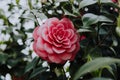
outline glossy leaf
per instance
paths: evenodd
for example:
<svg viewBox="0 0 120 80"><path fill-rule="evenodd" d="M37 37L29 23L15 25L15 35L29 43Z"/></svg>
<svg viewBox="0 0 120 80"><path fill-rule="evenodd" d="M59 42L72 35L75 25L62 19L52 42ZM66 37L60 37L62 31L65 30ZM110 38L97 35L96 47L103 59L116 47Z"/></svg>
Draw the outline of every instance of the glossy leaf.
<svg viewBox="0 0 120 80"><path fill-rule="evenodd" d="M90 1L86 0L82 0L79 5L79 9L83 8L84 7L97 3L97 0L88 0Z"/></svg>
<svg viewBox="0 0 120 80"><path fill-rule="evenodd" d="M41 67L34 69L32 73L31 74L29 79L30 79L36 76L45 71L46 71L47 68Z"/></svg>
<svg viewBox="0 0 120 80"><path fill-rule="evenodd" d="M74 77L74 80L76 80L80 77L88 73L92 72L101 68L104 66L105 66L115 63L120 63L120 59L111 58L107 57L103 57L105 58L98 58L93 60L89 62L88 62L81 67L80 68L76 73Z"/></svg>
<svg viewBox="0 0 120 80"><path fill-rule="evenodd" d="M114 79L104 78L94 78L92 79L89 80L112 80Z"/></svg>
<svg viewBox="0 0 120 80"><path fill-rule="evenodd" d="M82 18L83 23L85 26L97 23L98 21L98 16L94 14L88 13L89 14L85 14Z"/></svg>
<svg viewBox="0 0 120 80"><path fill-rule="evenodd" d="M40 58L36 57L31 61L33 62L28 63L25 69L25 72L27 72L34 68L38 62L40 60L38 59Z"/></svg>

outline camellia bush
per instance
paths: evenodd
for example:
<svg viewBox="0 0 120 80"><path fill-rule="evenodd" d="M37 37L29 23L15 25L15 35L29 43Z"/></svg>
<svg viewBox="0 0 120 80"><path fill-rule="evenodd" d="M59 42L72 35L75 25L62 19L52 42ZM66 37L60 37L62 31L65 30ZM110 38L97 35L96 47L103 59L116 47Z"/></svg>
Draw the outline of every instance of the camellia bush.
<svg viewBox="0 0 120 80"><path fill-rule="evenodd" d="M120 80L120 0L0 0L1 5L4 1L8 1L5 8L0 8L0 80L9 80L5 78L8 74L10 80Z"/></svg>

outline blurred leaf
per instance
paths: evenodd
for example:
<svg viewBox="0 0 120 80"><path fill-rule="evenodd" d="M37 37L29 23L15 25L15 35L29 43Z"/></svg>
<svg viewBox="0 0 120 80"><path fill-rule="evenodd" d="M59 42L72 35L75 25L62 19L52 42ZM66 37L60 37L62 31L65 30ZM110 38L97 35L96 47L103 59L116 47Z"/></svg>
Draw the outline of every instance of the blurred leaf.
<svg viewBox="0 0 120 80"><path fill-rule="evenodd" d="M28 0L28 4L30 9L32 10L33 9L32 5L31 0Z"/></svg>
<svg viewBox="0 0 120 80"><path fill-rule="evenodd" d="M76 31L81 33L84 32L93 32L91 30L87 29L80 29L78 30Z"/></svg>
<svg viewBox="0 0 120 80"><path fill-rule="evenodd" d="M30 71L30 70L34 68L39 60L39 57L35 57L32 61L33 62L28 63L25 69L25 73Z"/></svg>
<svg viewBox="0 0 120 80"><path fill-rule="evenodd" d="M62 7L63 11L64 11L65 15L74 16L72 17L77 17L77 16L69 12L69 11Z"/></svg>
<svg viewBox="0 0 120 80"><path fill-rule="evenodd" d="M113 22L113 21L106 17L102 15L98 16L99 21L102 22Z"/></svg>
<svg viewBox="0 0 120 80"><path fill-rule="evenodd" d="M113 74L113 70L111 66L107 66L105 67L115 78L114 72Z"/></svg>
<svg viewBox="0 0 120 80"><path fill-rule="evenodd" d="M64 2L68 1L70 0L55 0L55 3Z"/></svg>
<svg viewBox="0 0 120 80"><path fill-rule="evenodd" d="M88 73L88 72L92 72L103 67L104 66L105 66L115 63L120 63L120 59L111 58L107 57L103 57L105 58L98 58L91 61L85 64L81 67L80 68L76 73L74 77L74 80L76 80L80 77Z"/></svg>
<svg viewBox="0 0 120 80"><path fill-rule="evenodd" d="M112 0L100 0L100 3L113 3Z"/></svg>
<svg viewBox="0 0 120 80"><path fill-rule="evenodd" d="M86 13L88 14L83 15L82 19L84 26L86 26L94 24L100 22L113 22L113 21L106 17L101 15L97 15L90 13Z"/></svg>
<svg viewBox="0 0 120 80"><path fill-rule="evenodd" d="M97 0L88 0L90 1L86 0L82 0L79 5L79 9L83 8L84 7L97 3Z"/></svg>
<svg viewBox="0 0 120 80"><path fill-rule="evenodd" d="M106 35L107 33L107 31L102 28L100 28L99 33L99 35Z"/></svg>
<svg viewBox="0 0 120 80"><path fill-rule="evenodd" d="M20 61L17 59L11 59L7 61L7 64L12 67L13 67Z"/></svg>
<svg viewBox="0 0 120 80"><path fill-rule="evenodd" d="M20 1L21 0L16 0L16 4L18 5Z"/></svg>
<svg viewBox="0 0 120 80"><path fill-rule="evenodd" d="M94 24L98 22L98 16L94 14L90 13L83 15L82 19L83 23L83 24L87 26L88 25Z"/></svg>
<svg viewBox="0 0 120 80"><path fill-rule="evenodd" d="M114 79L104 78L94 78L92 79L89 80L112 80Z"/></svg>
<svg viewBox="0 0 120 80"><path fill-rule="evenodd" d="M0 53L0 63L5 64L7 60L9 57L8 55L4 53Z"/></svg>
<svg viewBox="0 0 120 80"><path fill-rule="evenodd" d="M43 67L39 67L39 68L34 69L32 73L31 74L29 79L33 78L43 72L46 71L47 68Z"/></svg>

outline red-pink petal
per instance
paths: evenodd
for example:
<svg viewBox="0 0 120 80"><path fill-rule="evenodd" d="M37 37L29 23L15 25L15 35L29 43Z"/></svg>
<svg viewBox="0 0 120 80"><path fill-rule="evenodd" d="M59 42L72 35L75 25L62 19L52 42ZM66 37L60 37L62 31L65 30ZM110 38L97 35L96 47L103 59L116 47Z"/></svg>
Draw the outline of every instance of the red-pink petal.
<svg viewBox="0 0 120 80"><path fill-rule="evenodd" d="M37 49L36 52L37 55L41 57L47 57L48 54L44 51L41 51Z"/></svg>
<svg viewBox="0 0 120 80"><path fill-rule="evenodd" d="M60 24L61 23L64 25L65 29L72 28L70 29L74 29L74 26L72 22L67 18L62 18L64 19L60 20Z"/></svg>
<svg viewBox="0 0 120 80"><path fill-rule="evenodd" d="M42 37L46 42L51 43L52 40L49 38L47 28L43 28L42 33L41 32Z"/></svg>
<svg viewBox="0 0 120 80"><path fill-rule="evenodd" d="M55 18L49 18L49 19L45 21L45 24L49 25L52 24L56 26L58 24L59 20L60 19L58 19L54 17Z"/></svg>
<svg viewBox="0 0 120 80"><path fill-rule="evenodd" d="M62 44L58 43L53 41L52 44L56 47L62 47Z"/></svg>
<svg viewBox="0 0 120 80"><path fill-rule="evenodd" d="M60 54L66 51L65 50L65 49L58 47L52 46L53 51L58 54Z"/></svg>
<svg viewBox="0 0 120 80"><path fill-rule="evenodd" d="M36 46L37 48L38 49L42 51L44 50L44 46L43 48L44 42L43 40L40 36L37 40Z"/></svg>
<svg viewBox="0 0 120 80"><path fill-rule="evenodd" d="M52 54L53 54L52 46L49 44L45 43L44 45L44 49L47 53Z"/></svg>
<svg viewBox="0 0 120 80"><path fill-rule="evenodd" d="M78 36L76 34L73 36L74 37L70 39L71 43L72 44L76 43L78 40Z"/></svg>
<svg viewBox="0 0 120 80"><path fill-rule="evenodd" d="M61 63L63 61L57 56L59 55L51 54L53 55L48 55L49 60L52 62L57 63Z"/></svg>
<svg viewBox="0 0 120 80"><path fill-rule="evenodd" d="M63 45L71 45L71 44L70 40L66 38L64 42L63 40Z"/></svg>
<svg viewBox="0 0 120 80"><path fill-rule="evenodd" d="M67 29L65 32L65 37L67 37L71 39L74 35L75 34L73 30L71 29Z"/></svg>
<svg viewBox="0 0 120 80"><path fill-rule="evenodd" d="M35 41L38 37L37 31L39 27L36 27L33 32L33 37Z"/></svg>
<svg viewBox="0 0 120 80"><path fill-rule="evenodd" d="M59 54L59 57L63 60L69 60L72 56L72 54L70 53L61 53L63 54Z"/></svg>
<svg viewBox="0 0 120 80"><path fill-rule="evenodd" d="M74 44L70 47L72 48L67 49L67 52L71 52L70 53L74 51L75 51L76 47L76 45Z"/></svg>

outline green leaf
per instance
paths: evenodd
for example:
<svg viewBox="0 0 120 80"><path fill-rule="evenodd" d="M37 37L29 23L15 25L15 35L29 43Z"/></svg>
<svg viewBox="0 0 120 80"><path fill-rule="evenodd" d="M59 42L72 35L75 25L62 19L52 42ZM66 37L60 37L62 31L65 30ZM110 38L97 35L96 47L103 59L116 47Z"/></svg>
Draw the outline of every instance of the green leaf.
<svg viewBox="0 0 120 80"><path fill-rule="evenodd" d="M82 0L79 5L79 9L83 8L84 7L97 3L97 0L88 0L90 1L86 0Z"/></svg>
<svg viewBox="0 0 120 80"><path fill-rule="evenodd" d="M95 59L89 62L88 62L81 67L76 73L73 79L74 80L76 80L80 77L88 73L88 72L92 72L99 69L104 67L105 66L115 63L120 63L120 59L111 58L107 57L102 58L102 57Z"/></svg>
<svg viewBox="0 0 120 80"><path fill-rule="evenodd" d="M20 1L21 0L16 0L16 4L18 5Z"/></svg>
<svg viewBox="0 0 120 80"><path fill-rule="evenodd" d="M55 3L64 2L70 1L68 0L55 0Z"/></svg>
<svg viewBox="0 0 120 80"><path fill-rule="evenodd" d="M40 58L36 57L31 61L33 62L28 63L25 69L25 73L29 71L35 67L39 60L39 59Z"/></svg>
<svg viewBox="0 0 120 80"><path fill-rule="evenodd" d="M89 80L112 80L114 79L104 78L94 78L92 79Z"/></svg>
<svg viewBox="0 0 120 80"><path fill-rule="evenodd" d="M67 10L62 7L63 11L64 11L65 15L76 17L77 17L77 16L71 13Z"/></svg>
<svg viewBox="0 0 120 80"><path fill-rule="evenodd" d="M87 26L88 25L94 24L98 22L98 16L94 14L90 13L83 15L82 19L83 23L83 25Z"/></svg>
<svg viewBox="0 0 120 80"><path fill-rule="evenodd" d="M43 67L38 67L40 68L37 68L34 70L33 71L31 74L29 79L30 79L36 76L45 71L46 71L47 68Z"/></svg>
<svg viewBox="0 0 120 80"><path fill-rule="evenodd" d="M32 5L31 0L28 0L28 4L30 9L32 10L33 9Z"/></svg>
<svg viewBox="0 0 120 80"><path fill-rule="evenodd" d="M0 63L5 64L7 60L9 57L7 54L1 53L0 54Z"/></svg>
<svg viewBox="0 0 120 80"><path fill-rule="evenodd" d="M99 17L98 15L99 22L114 22L105 16L101 15L100 15Z"/></svg>
<svg viewBox="0 0 120 80"><path fill-rule="evenodd" d="M112 0L100 0L100 3L113 3Z"/></svg>
<svg viewBox="0 0 120 80"><path fill-rule="evenodd" d="M99 22L114 22L105 16L92 14L93 13L88 13L84 15L83 15L82 19L83 23L84 26L88 26Z"/></svg>
<svg viewBox="0 0 120 80"><path fill-rule="evenodd" d="M76 31L81 33L82 32L93 32L91 30L87 29L80 29L78 30Z"/></svg>

